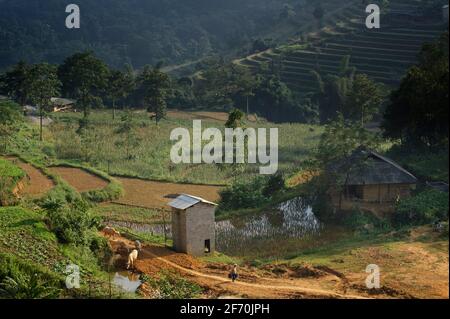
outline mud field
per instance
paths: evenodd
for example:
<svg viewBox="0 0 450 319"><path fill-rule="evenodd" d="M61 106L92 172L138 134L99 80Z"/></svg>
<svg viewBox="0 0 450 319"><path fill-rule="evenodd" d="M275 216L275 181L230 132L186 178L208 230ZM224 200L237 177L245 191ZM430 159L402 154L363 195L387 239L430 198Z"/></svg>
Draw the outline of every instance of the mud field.
<svg viewBox="0 0 450 319"><path fill-rule="evenodd" d="M52 167L48 169L53 173L58 175L79 192L84 192L92 190L102 189L108 186L109 182L105 180L84 170L76 168L64 167Z"/></svg>
<svg viewBox="0 0 450 319"><path fill-rule="evenodd" d="M53 188L55 185L53 181L40 170L31 165L20 160L14 157L5 157L9 160L22 169L27 175L24 179L21 186L20 190L19 195L23 195L33 197L38 197L43 195Z"/></svg>
<svg viewBox="0 0 450 319"><path fill-rule="evenodd" d="M167 203L171 201L175 196L182 193L186 193L204 198L207 200L215 202L219 199L219 191L221 188L217 186L202 185L169 183L152 181L129 178L115 178L122 183L124 190L124 195L119 199L113 202L128 205L148 208L167 209Z"/></svg>

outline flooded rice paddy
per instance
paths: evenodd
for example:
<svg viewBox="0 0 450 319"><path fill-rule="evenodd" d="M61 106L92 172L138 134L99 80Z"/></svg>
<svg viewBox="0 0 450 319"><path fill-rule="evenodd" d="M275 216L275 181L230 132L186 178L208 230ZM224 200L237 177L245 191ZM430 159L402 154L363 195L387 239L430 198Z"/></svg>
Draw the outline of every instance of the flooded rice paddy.
<svg viewBox="0 0 450 319"><path fill-rule="evenodd" d="M282 203L273 209L265 212L252 215L236 217L216 223L216 250L234 256L247 256L260 257L285 255L290 252L316 247L326 242L331 242L343 235L343 230L323 223L314 213L311 199L298 197ZM125 222L113 222L113 226L119 226L131 229L135 232L164 236L164 224L144 224ZM165 230L167 237L171 238L170 221Z"/></svg>

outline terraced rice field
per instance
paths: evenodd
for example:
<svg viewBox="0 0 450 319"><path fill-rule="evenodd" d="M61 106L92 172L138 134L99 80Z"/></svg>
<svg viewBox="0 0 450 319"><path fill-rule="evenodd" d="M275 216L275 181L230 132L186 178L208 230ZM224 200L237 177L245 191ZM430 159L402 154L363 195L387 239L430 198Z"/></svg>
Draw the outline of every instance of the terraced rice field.
<svg viewBox="0 0 450 319"><path fill-rule="evenodd" d="M203 185L185 184L168 183L145 180L130 178L117 178L123 185L125 192L123 197L115 201L115 203L148 208L163 209L168 209L167 203L172 200L174 196L183 193L187 193L192 195L201 197L213 202L218 200L220 187L216 186Z"/></svg>
<svg viewBox="0 0 450 319"><path fill-rule="evenodd" d="M5 158L12 162L22 169L26 173L26 177L23 184L23 189L22 187L19 194L32 197L38 197L43 195L53 188L55 185L53 181L40 170L30 164L24 162L14 157L9 157Z"/></svg>
<svg viewBox="0 0 450 319"><path fill-rule="evenodd" d="M365 73L375 80L390 86L398 85L406 70L417 61L417 56L424 43L434 41L446 28L446 24L436 19L429 21L418 17L417 13L420 9L414 0L391 0L388 13L381 15L381 29L367 29L365 25L366 12L362 5L356 5L338 13L329 21L319 34L311 34L307 41L298 41L295 45L268 51L255 55L250 56L237 62L250 68L256 72L260 72L260 67L264 62L268 65L269 69L278 70L282 80L294 90L300 93L316 92L318 88L317 82L311 71L315 70L323 76L328 74L335 75L339 74L341 61L346 56L350 56L350 66L355 67L358 73Z"/></svg>
<svg viewBox="0 0 450 319"><path fill-rule="evenodd" d="M53 173L58 175L79 192L84 192L98 189L102 189L109 185L107 181L97 176L87 172L81 169L68 167L51 167L49 170Z"/></svg>

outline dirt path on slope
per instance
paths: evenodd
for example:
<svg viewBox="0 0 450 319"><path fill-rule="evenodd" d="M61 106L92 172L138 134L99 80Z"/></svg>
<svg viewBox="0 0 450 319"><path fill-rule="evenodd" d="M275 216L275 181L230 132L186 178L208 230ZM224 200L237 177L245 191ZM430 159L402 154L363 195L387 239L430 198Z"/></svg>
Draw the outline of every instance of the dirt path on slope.
<svg viewBox="0 0 450 319"><path fill-rule="evenodd" d="M164 247L153 245L144 245L136 264L136 271L153 276L158 275L159 271L169 269L178 273L189 280L198 284L208 291L208 294L214 297L229 296L248 298L365 298L365 296L349 294L339 291L342 284L340 278L332 274L326 274L319 279L315 278L278 278L274 275L264 274L259 270L240 267L240 279L233 283L227 278L228 272L227 265L212 263L206 263L188 255L174 252ZM110 242L114 252L123 252L123 247L132 248L133 244L129 239L119 238Z"/></svg>
<svg viewBox="0 0 450 319"><path fill-rule="evenodd" d="M101 178L82 169L77 168L65 167L50 167L49 170L53 173L58 175L79 192L84 192L92 190L102 189L108 186L108 181Z"/></svg>
<svg viewBox="0 0 450 319"><path fill-rule="evenodd" d="M22 169L26 173L27 177L23 181L23 187L18 194L33 197L38 197L43 195L53 188L55 185L53 181L47 176L43 172L32 165L25 162L15 157L4 157Z"/></svg>
<svg viewBox="0 0 450 319"><path fill-rule="evenodd" d="M122 183L125 193L120 199L113 201L116 203L127 205L143 207L147 208L164 209L168 208L167 203L171 201L176 194L187 193L192 195L201 197L214 202L219 199L219 191L221 187L217 186L186 184L169 183L131 178L115 178Z"/></svg>

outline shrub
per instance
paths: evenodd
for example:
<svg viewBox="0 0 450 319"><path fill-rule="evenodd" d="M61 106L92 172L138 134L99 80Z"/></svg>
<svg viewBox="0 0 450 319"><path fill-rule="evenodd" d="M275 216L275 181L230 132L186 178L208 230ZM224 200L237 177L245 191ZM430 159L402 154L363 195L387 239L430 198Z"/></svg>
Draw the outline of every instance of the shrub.
<svg viewBox="0 0 450 319"><path fill-rule="evenodd" d="M28 263L24 263L15 257L8 254L0 253L0 298L23 299L29 299L56 298L61 294L60 283L58 279L50 274L46 273L41 269Z"/></svg>
<svg viewBox="0 0 450 319"><path fill-rule="evenodd" d="M141 280L148 283L155 293L155 297L159 299L189 299L196 298L202 291L201 287L194 283L192 283L185 279L177 275L171 273L167 271L162 271L157 279L155 278L150 278L147 276L141 276Z"/></svg>
<svg viewBox="0 0 450 319"><path fill-rule="evenodd" d="M87 202L78 200L72 203L65 203L49 201L44 206L47 210L47 215L49 227L55 234L60 242L65 243L69 243L79 245L86 245L89 241L89 232L96 224L96 220L89 211Z"/></svg>
<svg viewBox="0 0 450 319"><path fill-rule="evenodd" d="M396 207L396 212L392 219L396 225L420 225L448 219L449 206L448 201L448 194L446 193L435 190L425 190L410 198L400 200Z"/></svg>
<svg viewBox="0 0 450 319"><path fill-rule="evenodd" d="M389 224L386 220L376 217L373 213L369 212L365 212L355 209L351 212L345 212L342 220L342 224L354 230L365 232L369 232L374 229L384 229L389 228Z"/></svg>
<svg viewBox="0 0 450 319"><path fill-rule="evenodd" d="M249 182L245 181L239 181L234 183L234 184L220 192L221 199L220 204L220 209L225 210L229 210L251 208L259 207L268 201L267 197L263 195L263 191L266 186L266 179L261 177L257 177Z"/></svg>
<svg viewBox="0 0 450 319"><path fill-rule="evenodd" d="M276 173L278 174L271 175L268 179L266 184L263 190L263 195L267 197L270 197L277 193L278 193L286 189L285 181L284 177L282 173Z"/></svg>

